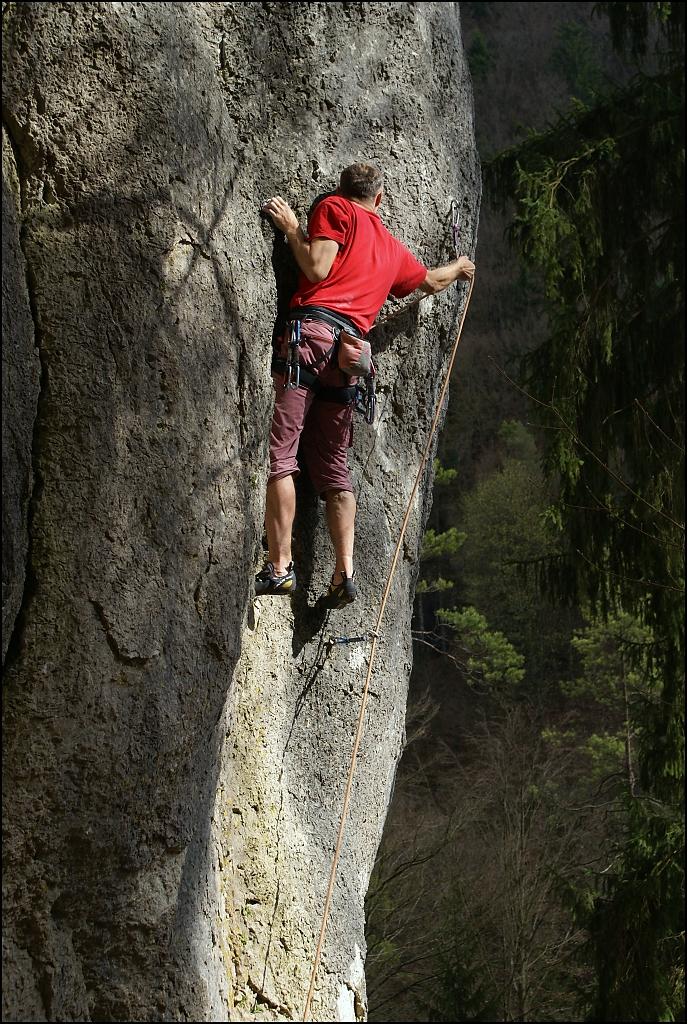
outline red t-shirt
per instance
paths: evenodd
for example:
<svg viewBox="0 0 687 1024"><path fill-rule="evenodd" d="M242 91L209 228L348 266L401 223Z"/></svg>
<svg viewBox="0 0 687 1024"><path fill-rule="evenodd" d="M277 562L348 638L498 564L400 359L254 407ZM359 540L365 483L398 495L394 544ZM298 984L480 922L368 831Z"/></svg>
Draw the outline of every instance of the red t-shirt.
<svg viewBox="0 0 687 1024"><path fill-rule="evenodd" d="M428 270L384 226L378 215L342 197L332 196L321 201L313 212L308 227L309 239L326 238L338 242L339 249L327 278L323 282L311 283L301 272L298 291L291 302L291 309L302 306L318 305L343 314L366 335L389 294L400 298L412 293L424 280Z"/></svg>

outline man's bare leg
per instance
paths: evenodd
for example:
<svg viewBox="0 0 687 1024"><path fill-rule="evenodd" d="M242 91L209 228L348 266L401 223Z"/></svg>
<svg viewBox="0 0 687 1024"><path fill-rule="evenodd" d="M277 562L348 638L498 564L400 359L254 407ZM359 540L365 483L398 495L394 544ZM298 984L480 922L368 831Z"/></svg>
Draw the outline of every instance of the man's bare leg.
<svg viewBox="0 0 687 1024"><path fill-rule="evenodd" d="M289 564L292 560L291 547L293 523L296 509L296 499L293 475L288 476L269 482L267 486L265 521L269 550L269 560L272 562L276 576L285 576Z"/></svg>
<svg viewBox="0 0 687 1024"><path fill-rule="evenodd" d="M353 553L356 504L354 495L351 491L341 490L328 490L326 494L326 511L329 530L336 556L336 565L333 583L337 585L342 582L341 570L345 571L347 577L351 578L353 574Z"/></svg>

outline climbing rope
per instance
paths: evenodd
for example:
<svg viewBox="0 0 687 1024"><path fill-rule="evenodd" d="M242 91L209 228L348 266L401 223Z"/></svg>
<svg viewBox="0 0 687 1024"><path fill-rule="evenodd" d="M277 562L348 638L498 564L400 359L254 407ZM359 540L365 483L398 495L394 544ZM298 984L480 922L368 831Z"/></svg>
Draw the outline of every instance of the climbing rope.
<svg viewBox="0 0 687 1024"><path fill-rule="evenodd" d="M368 692L378 637L396 566L411 512L413 503L429 453L443 404L474 284L474 274L469 288L443 386L403 522L391 566L374 631L370 631L372 644L355 739L332 868L323 914L319 938L314 961L310 985L302 1022L308 1021L311 1002L322 948L348 807L361 735ZM329 638L343 643L349 638ZM358 640L363 638L350 638L350 640Z"/></svg>

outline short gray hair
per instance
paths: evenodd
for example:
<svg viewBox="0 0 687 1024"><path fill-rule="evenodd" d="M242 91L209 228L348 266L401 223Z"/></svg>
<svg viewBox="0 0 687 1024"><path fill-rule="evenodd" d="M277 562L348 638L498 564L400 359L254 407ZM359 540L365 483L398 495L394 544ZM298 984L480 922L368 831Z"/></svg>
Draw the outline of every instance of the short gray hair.
<svg viewBox="0 0 687 1024"><path fill-rule="evenodd" d="M340 190L344 196L354 198L374 198L379 193L383 186L383 176L380 170L374 165L364 162L356 162L342 170L340 177Z"/></svg>

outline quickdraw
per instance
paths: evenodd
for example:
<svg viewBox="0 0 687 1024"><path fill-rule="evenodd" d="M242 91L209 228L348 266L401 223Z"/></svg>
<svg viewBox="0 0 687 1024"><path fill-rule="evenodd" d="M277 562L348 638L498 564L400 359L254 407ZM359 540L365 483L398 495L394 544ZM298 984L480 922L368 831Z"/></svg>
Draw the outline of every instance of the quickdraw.
<svg viewBox="0 0 687 1024"><path fill-rule="evenodd" d="M379 637L379 633L374 630L369 630L366 632L359 636L348 637L342 636L329 636L327 642L328 646L333 646L343 644L349 644L353 643L366 642Z"/></svg>
<svg viewBox="0 0 687 1024"><path fill-rule="evenodd" d="M284 389L291 388L289 389L297 390L300 384L300 370L299 353L301 326L299 320L294 320L290 322L290 332L287 353L286 368L284 374L283 385Z"/></svg>
<svg viewBox="0 0 687 1024"><path fill-rule="evenodd" d="M356 411L363 415L365 422L369 425L374 424L376 403L375 378L375 372L374 361L370 362L370 371L364 379L366 384L359 381L356 387L356 394L355 407Z"/></svg>
<svg viewBox="0 0 687 1024"><path fill-rule="evenodd" d="M457 257L460 255L459 248L459 239L460 215L457 203L454 199L451 204L451 210L452 226L454 245Z"/></svg>

